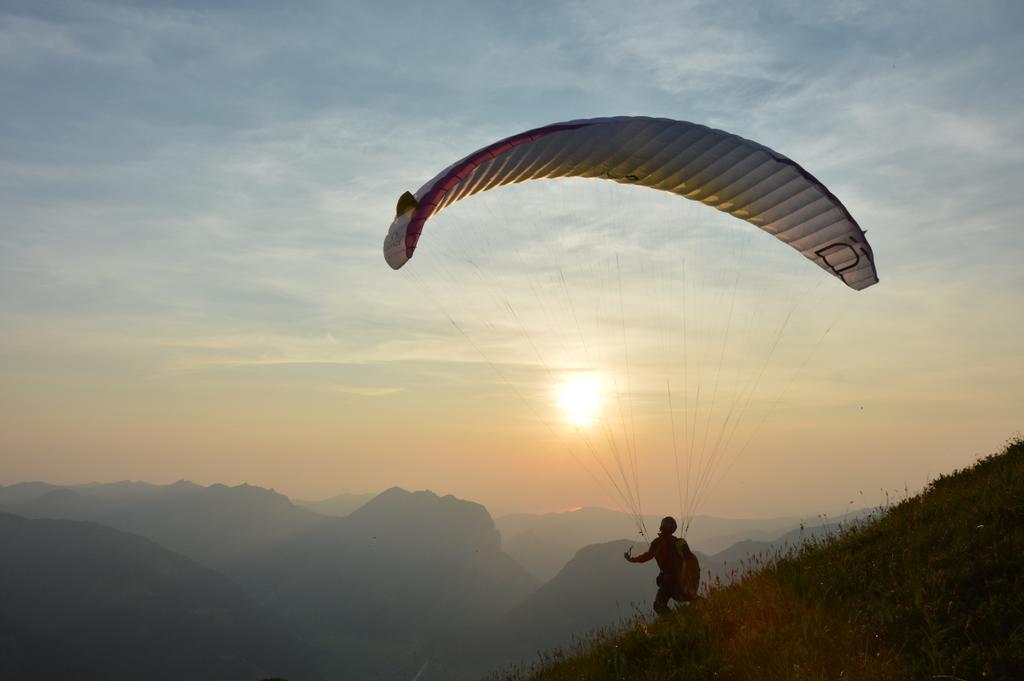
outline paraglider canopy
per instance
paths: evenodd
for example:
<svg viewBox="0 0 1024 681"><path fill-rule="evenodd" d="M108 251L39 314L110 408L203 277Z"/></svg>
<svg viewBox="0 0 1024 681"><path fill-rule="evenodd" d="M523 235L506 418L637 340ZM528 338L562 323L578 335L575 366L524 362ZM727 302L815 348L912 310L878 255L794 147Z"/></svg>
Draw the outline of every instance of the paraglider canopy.
<svg viewBox="0 0 1024 681"><path fill-rule="evenodd" d="M765 146L729 133L689 122L649 117L615 117L579 120L549 125L520 133L485 146L444 169L412 195L408 191L399 199L397 212L384 243L384 255L391 268L398 269L413 256L426 222L446 207L466 197L498 186L538 179L573 177L597 178L670 192L706 204L743 220L775 236L854 289L860 290L878 282L872 251L860 226L834 194L795 161Z"/></svg>

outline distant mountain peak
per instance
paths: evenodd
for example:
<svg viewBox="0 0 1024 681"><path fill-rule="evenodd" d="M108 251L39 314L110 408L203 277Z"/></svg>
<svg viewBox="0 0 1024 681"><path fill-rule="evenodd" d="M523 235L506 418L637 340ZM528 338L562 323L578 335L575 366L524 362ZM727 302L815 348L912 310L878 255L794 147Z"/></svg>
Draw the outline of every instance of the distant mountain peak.
<svg viewBox="0 0 1024 681"><path fill-rule="evenodd" d="M469 546L476 549L496 552L500 550L500 536L487 509L479 503L461 499L449 494L442 497L430 490L409 491L398 487L391 487L349 514L346 520L360 532L371 532L375 535L411 536L423 540L429 538L439 546Z"/></svg>
<svg viewBox="0 0 1024 681"><path fill-rule="evenodd" d="M409 495L414 493L399 486L393 486L381 492L378 496L380 497L390 495Z"/></svg>
<svg viewBox="0 0 1024 681"><path fill-rule="evenodd" d="M487 517L489 524L493 526L493 521L485 507L477 502L461 499L451 494L440 496L431 490L420 490L412 491L395 486L380 493L360 508L353 512L353 516L376 512L386 509L405 510L420 509L424 510L460 508L472 513L483 514Z"/></svg>
<svg viewBox="0 0 1024 681"><path fill-rule="evenodd" d="M276 512L286 508L300 509L288 497L274 490L246 483L233 486L229 486L221 484L215 484L208 487L198 489L194 498L217 504L238 505L242 507L258 508L263 510ZM300 510L308 512L305 508Z"/></svg>

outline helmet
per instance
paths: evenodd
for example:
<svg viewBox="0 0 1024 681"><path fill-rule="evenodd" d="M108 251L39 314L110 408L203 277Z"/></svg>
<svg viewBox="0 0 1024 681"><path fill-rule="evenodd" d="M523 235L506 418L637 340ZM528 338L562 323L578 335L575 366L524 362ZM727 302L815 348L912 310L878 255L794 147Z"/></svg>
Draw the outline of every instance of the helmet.
<svg viewBox="0 0 1024 681"><path fill-rule="evenodd" d="M675 532L677 528L677 524L674 518L667 516L662 519L659 528L659 532L671 534Z"/></svg>

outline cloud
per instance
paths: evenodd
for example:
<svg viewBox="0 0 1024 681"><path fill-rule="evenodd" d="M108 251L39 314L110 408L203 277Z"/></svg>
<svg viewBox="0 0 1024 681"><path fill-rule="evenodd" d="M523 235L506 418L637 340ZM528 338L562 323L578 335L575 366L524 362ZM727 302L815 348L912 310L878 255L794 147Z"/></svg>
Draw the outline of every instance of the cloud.
<svg viewBox="0 0 1024 681"><path fill-rule="evenodd" d="M331 389L339 393L363 397L382 397L396 394L406 389L399 387L365 387L357 386L335 385Z"/></svg>
<svg viewBox="0 0 1024 681"><path fill-rule="evenodd" d="M263 5L87 3L9 5L0 15L0 191L6 211L0 222L0 313L28 335L64 326L93 343L148 348L153 375L260 364L481 362L429 300L415 299L415 279L385 269L379 246L398 193L418 185L452 160L498 137L551 120L625 112L698 119L763 141L799 160L836 190L868 230L879 258L885 298L930 310L934 297L1019 303L1017 197L1022 175L1022 52L1015 10L999 5L848 3L638 3L625 15L621 3L593 2L529 6L347 4L301 14ZM508 302L530 305L529 284L554 248L578 248L575 232L561 228L588 212L599 193L534 187L515 197L476 197L432 223L431 240L449 226L465 229L530 215L521 243L508 254L522 261L521 275L506 277ZM607 223L586 259L639 247L622 224ZM511 352L510 364L536 364L515 342L514 319L491 340ZM668 230L678 215L653 198L637 204Z"/></svg>

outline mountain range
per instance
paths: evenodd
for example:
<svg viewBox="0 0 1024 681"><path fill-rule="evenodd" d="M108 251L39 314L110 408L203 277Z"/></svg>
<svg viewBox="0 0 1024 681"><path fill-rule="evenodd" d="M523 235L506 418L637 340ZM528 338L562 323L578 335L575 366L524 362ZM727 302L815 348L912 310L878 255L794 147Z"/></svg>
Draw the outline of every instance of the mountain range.
<svg viewBox="0 0 1024 681"><path fill-rule="evenodd" d="M326 501L333 514L317 513L272 490L251 486L197 485L183 481L169 486L130 482L64 487L34 482L0 488L8 562L21 568L0 573L0 593L22 594L21 600L0 598L0 651L7 649L8 665L20 664L18 678L60 678L68 674L41 668L25 672L43 659L31 651L58 650L76 678L115 678L131 669L157 679L148 664L189 672L191 678L252 678L255 671L298 679L344 674L344 678L470 679L503 664L520 663L595 628L612 627L649 610L657 568L627 564L620 554L638 545L627 540L630 518L602 508L556 514L519 514L494 520L482 505L448 496L391 488L367 500L346 494ZM761 540L700 557L709 578L723 576L749 552L770 551L776 544ZM691 528L691 545L698 526L732 533L745 526L753 537L769 534L783 519L747 521L697 518ZM115 631L125 645L146 653L117 656L126 665L121 671L103 665L119 644L103 630ZM246 640L260 642L257 655L231 636L245 632ZM179 650L179 665L165 665L167 650ZM42 583L29 581L34 573L49 575ZM79 615L65 617L60 604ZM50 611L31 605L48 602Z"/></svg>
<svg viewBox="0 0 1024 681"><path fill-rule="evenodd" d="M639 536L636 524L631 516L604 508L584 507L567 511L539 514L518 513L499 517L494 521L502 535L505 550L541 580L548 581L563 567L580 547L622 538L632 538L641 544L650 540ZM771 540L800 524L800 518L792 517L761 519L735 519L706 516L696 516L690 520L686 535L691 545L707 554L718 552L741 540ZM646 516L644 520L649 535L656 534L661 516Z"/></svg>

